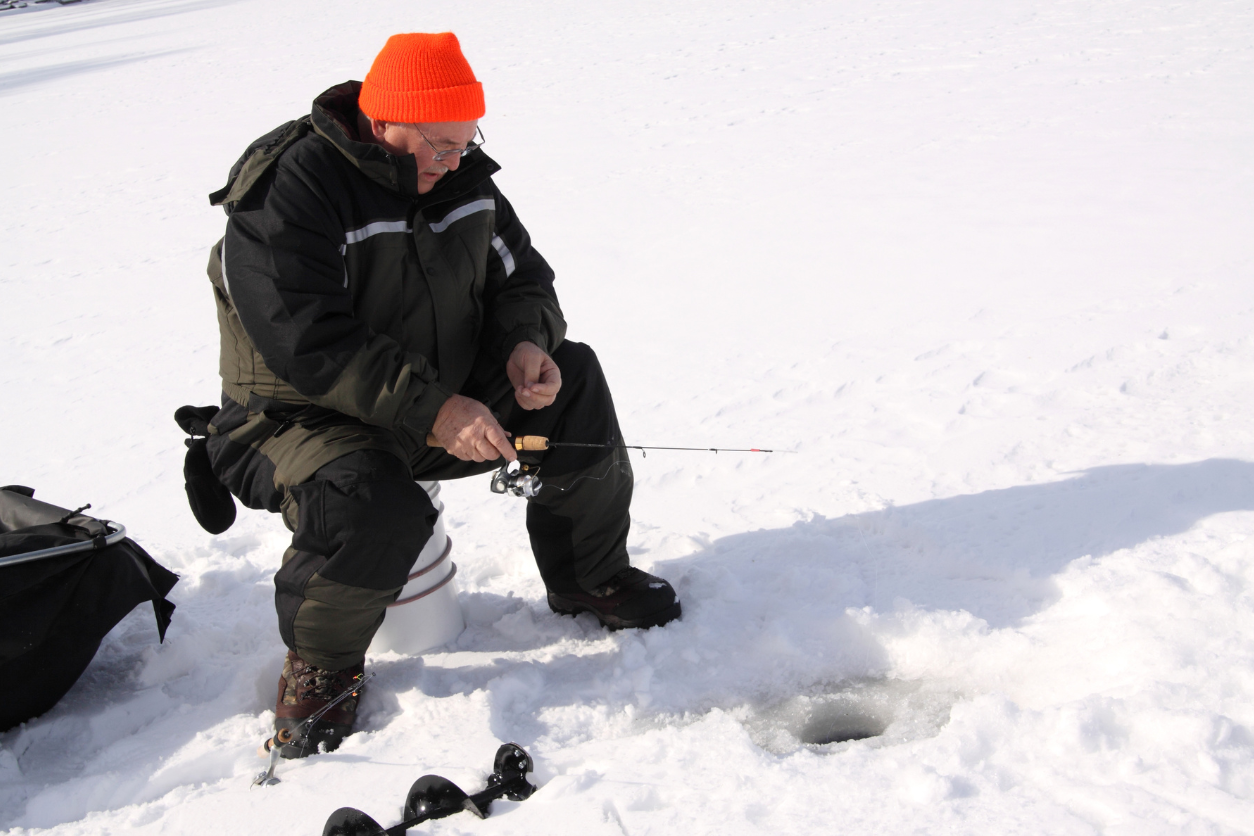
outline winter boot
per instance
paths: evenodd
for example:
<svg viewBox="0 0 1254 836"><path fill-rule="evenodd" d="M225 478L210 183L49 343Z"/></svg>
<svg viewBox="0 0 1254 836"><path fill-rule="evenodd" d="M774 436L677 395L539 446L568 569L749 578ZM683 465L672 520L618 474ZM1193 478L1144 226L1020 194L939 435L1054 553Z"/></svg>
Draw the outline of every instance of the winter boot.
<svg viewBox="0 0 1254 836"><path fill-rule="evenodd" d="M364 667L362 663L340 671L328 671L308 664L293 651L288 651L279 682L275 713L275 732L288 728L293 734L291 741L281 746L280 755L285 758L301 758L321 751L334 751L352 730L362 689L342 700L324 714L309 728L303 728L305 721L347 690L363 676Z"/></svg>
<svg viewBox="0 0 1254 836"><path fill-rule="evenodd" d="M681 617L681 605L672 586L667 581L632 567L627 567L603 584L590 591L548 591L548 601L551 611L560 614L576 615L581 612L590 612L606 627L612 630L624 628L646 628L663 625Z"/></svg>

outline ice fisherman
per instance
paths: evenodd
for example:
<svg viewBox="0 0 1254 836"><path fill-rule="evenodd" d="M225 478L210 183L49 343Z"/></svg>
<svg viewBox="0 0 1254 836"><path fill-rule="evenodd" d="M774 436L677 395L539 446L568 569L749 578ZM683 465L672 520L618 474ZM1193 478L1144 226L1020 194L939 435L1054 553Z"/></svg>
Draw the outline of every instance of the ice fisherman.
<svg viewBox="0 0 1254 836"><path fill-rule="evenodd" d="M209 421L207 452L213 475L248 507L279 513L294 536L275 578L279 632L288 649L278 686L275 726L293 729L361 675L367 648L433 530L437 512L417 480L446 480L483 473L517 458L543 467L544 489L527 503L526 526L552 611L564 614L590 612L607 628L659 626L682 614L671 584L630 566L626 545L634 477L624 449L565 449L517 454L509 434L536 434L563 440L621 443L616 413L603 371L590 347L564 339L566 328L549 267L492 177L500 167L481 150L484 94L453 33L411 33L389 37L363 82L347 81L317 96L309 116L284 125L253 143L232 170L227 188L213 196L229 213L224 238L213 247L209 266L221 335L222 408ZM358 699L348 699L333 708L307 737L283 748L286 758L338 745L354 726Z"/></svg>

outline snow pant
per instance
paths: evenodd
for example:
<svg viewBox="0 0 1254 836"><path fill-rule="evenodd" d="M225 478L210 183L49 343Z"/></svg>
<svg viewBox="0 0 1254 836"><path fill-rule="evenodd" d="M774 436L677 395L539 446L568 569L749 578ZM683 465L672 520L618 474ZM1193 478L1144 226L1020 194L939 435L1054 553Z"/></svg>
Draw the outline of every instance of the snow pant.
<svg viewBox="0 0 1254 836"><path fill-rule="evenodd" d="M294 537L275 578L279 631L286 645L312 665L335 671L361 662L389 604L395 601L437 520L437 513L419 481L448 480L489 472L505 462L464 462L407 431L372 427L338 413L254 397L244 406L224 396L223 406L211 423L208 451L215 475L248 507L280 513ZM526 525L541 577L552 591L590 590L629 565L626 549L633 476L625 449L566 448L518 454L522 462L538 467L543 486L537 497L527 500ZM469 386L462 394L485 401L510 432L592 443L622 443L617 418L606 379L592 349L567 340L552 354L564 381L554 405L532 412L517 407L503 367L499 379Z"/></svg>

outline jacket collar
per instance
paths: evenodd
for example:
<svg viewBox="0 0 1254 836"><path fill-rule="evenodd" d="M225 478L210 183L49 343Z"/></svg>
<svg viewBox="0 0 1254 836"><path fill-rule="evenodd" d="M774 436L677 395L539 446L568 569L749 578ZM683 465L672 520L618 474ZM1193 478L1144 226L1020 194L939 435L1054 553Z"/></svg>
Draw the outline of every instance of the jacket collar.
<svg viewBox="0 0 1254 836"><path fill-rule="evenodd" d="M473 191L484 181L500 170L500 166L480 149L473 151L464 158L456 171L452 171L439 180L431 191L421 196L417 191L417 161L413 155L394 156L376 144L360 141L357 129L358 99L362 82L348 81L328 89L314 100L311 117L314 130L328 141L371 181L418 203L420 209L453 200Z"/></svg>

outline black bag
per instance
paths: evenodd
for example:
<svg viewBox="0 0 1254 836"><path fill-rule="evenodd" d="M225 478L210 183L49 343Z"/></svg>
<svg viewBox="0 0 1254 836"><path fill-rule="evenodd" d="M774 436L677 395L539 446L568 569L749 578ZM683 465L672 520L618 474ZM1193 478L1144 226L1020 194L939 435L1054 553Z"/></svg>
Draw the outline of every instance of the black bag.
<svg viewBox="0 0 1254 836"><path fill-rule="evenodd" d="M71 688L94 656L104 636L137 605L147 600L153 603L159 637L162 642L175 606L164 598L179 579L127 537L124 527L33 499L34 490L13 485L0 489L0 692L0 732L47 711Z"/></svg>

